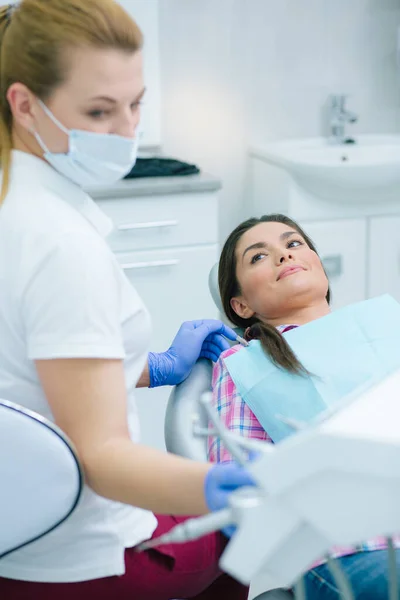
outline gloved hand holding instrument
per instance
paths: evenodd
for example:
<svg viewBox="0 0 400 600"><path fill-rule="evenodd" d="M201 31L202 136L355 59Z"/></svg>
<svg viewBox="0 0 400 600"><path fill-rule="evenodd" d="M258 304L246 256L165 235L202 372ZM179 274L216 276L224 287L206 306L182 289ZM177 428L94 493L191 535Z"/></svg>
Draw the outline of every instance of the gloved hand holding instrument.
<svg viewBox="0 0 400 600"><path fill-rule="evenodd" d="M162 353L149 353L148 362L151 388L166 385L177 385L187 378L198 358L206 358L216 363L221 353L230 347L229 341L242 343L241 338L230 328L218 320L197 320L183 323L169 349Z"/></svg>

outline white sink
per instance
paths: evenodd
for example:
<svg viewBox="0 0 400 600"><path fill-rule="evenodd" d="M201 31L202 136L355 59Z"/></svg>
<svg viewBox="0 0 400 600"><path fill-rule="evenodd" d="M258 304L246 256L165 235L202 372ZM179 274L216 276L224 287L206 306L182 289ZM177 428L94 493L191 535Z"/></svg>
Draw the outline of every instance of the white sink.
<svg viewBox="0 0 400 600"><path fill-rule="evenodd" d="M327 138L315 138L283 141L251 148L251 155L286 170L301 188L320 198L332 201L349 202L374 202L384 199L400 199L400 135L364 135L355 137L355 143L335 145L329 142Z"/></svg>

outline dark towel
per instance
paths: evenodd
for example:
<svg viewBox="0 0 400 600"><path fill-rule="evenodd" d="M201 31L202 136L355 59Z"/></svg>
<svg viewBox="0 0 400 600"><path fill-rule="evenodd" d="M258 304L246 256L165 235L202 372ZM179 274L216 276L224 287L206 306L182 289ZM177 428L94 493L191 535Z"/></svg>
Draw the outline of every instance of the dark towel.
<svg viewBox="0 0 400 600"><path fill-rule="evenodd" d="M194 165L173 159L156 157L154 158L138 158L134 167L125 177L125 179L151 177L183 176L201 173L198 167Z"/></svg>

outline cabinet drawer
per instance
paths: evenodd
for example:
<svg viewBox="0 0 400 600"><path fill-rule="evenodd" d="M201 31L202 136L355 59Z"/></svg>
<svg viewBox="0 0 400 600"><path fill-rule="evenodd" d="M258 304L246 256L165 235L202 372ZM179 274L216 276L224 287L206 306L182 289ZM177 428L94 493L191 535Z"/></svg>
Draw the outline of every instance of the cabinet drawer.
<svg viewBox="0 0 400 600"><path fill-rule="evenodd" d="M328 276L332 293L332 307L336 308L365 299L366 295L367 249L367 228L366 221L362 219L346 219L346 220L311 222L301 222L301 226L314 242L321 258Z"/></svg>
<svg viewBox="0 0 400 600"><path fill-rule="evenodd" d="M218 197L216 192L144 197L138 197L97 200L98 205L113 221L115 228L108 239L113 250L119 252L156 248L216 243L218 239Z"/></svg>
<svg viewBox="0 0 400 600"><path fill-rule="evenodd" d="M209 246L191 247L167 250L125 253L116 253L117 258L125 273L140 295L151 315L153 324L152 349L156 351L166 350L182 322L186 320L209 318L217 318L218 311L210 295L208 285L208 278L210 270L218 259L218 245L210 245Z"/></svg>

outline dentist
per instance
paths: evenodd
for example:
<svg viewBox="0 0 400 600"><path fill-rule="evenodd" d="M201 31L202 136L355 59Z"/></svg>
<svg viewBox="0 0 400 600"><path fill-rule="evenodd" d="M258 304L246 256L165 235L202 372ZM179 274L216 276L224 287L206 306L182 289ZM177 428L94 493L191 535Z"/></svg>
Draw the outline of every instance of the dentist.
<svg viewBox="0 0 400 600"><path fill-rule="evenodd" d="M168 516L202 514L225 506L231 490L252 483L249 474L239 466L196 463L140 445L134 390L136 386L174 385L184 380L200 355L215 360L227 345L221 334L234 339L234 333L218 321L200 321L183 324L169 350L161 354L148 353L150 318L138 295L126 279L104 238L110 232L110 223L82 188L93 183L111 184L124 176L135 163L137 144L135 136L144 89L142 69L142 36L136 24L115 0L23 0L15 6L0 8L0 155L2 172L0 221L0 397L14 401L55 421L75 444L84 469L87 484L80 505L68 521L43 538L0 561L0 596L9 600L62 600L94 597L98 600L150 600L230 598L236 600L247 598L247 590L218 570L218 560L226 541L220 533L177 547L164 546L139 555L134 548L144 540L167 531L184 517Z"/></svg>

